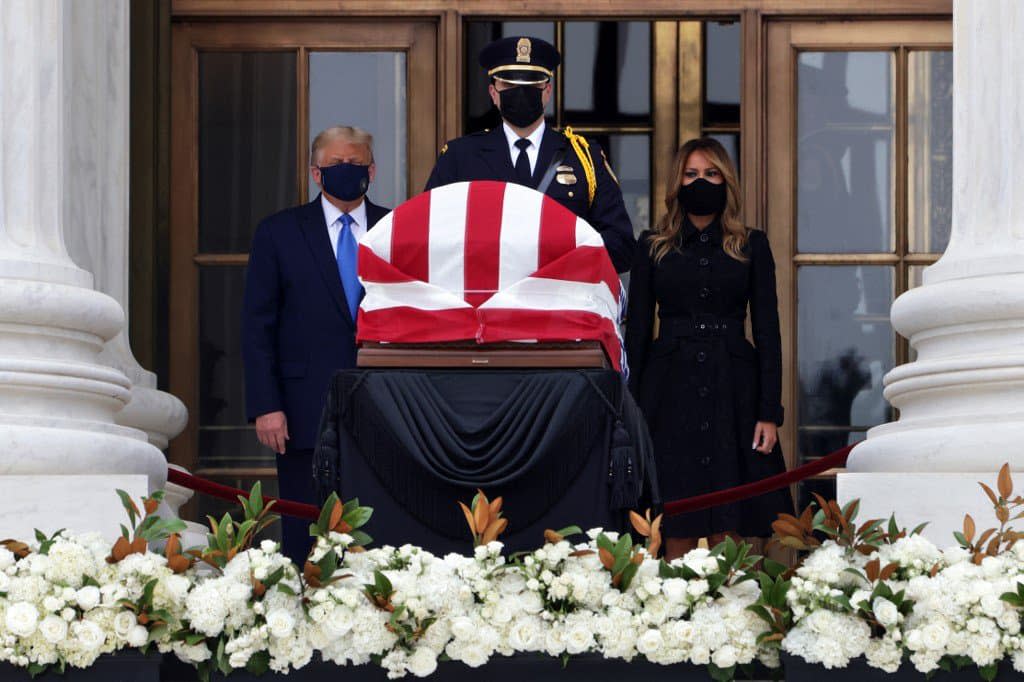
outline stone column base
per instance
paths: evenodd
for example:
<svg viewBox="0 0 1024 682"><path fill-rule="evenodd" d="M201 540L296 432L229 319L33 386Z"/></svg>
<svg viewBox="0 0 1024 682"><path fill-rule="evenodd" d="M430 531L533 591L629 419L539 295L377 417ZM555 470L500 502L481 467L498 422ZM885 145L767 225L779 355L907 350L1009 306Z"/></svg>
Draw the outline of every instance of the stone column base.
<svg viewBox="0 0 1024 682"><path fill-rule="evenodd" d="M120 533L120 523L127 525L128 517L115 490L120 489L127 491L138 504L141 497L149 493L147 476L138 474L106 474L98 475L0 475L0 538L12 538L27 542L34 539L36 528L49 535L63 527L74 533L98 532L113 542ZM48 527L38 528L42 520Z"/></svg>
<svg viewBox="0 0 1024 682"><path fill-rule="evenodd" d="M978 472L934 473L906 472L844 473L837 476L837 497L842 505L854 499L862 500L857 518L859 523L878 518L887 520L894 513L900 526L910 529L924 522L930 523L922 534L942 549L956 544L952 532L962 530L964 515L971 514L979 530L998 525L992 505L978 483L983 482L995 489L995 472Z"/></svg>

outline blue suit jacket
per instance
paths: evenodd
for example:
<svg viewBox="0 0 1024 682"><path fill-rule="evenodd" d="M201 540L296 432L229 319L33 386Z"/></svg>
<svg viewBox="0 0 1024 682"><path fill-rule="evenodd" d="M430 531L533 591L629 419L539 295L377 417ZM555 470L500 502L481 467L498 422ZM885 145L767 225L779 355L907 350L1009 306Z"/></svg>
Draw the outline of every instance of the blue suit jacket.
<svg viewBox="0 0 1024 682"><path fill-rule="evenodd" d="M349 312L319 197L310 203L281 211L263 220L256 229L249 257L242 315L242 348L245 371L247 416L250 421L268 412L283 411L288 421L289 449L313 448L324 396L335 370L354 366L356 357L355 322ZM389 211L366 201L368 228L372 226Z"/></svg>

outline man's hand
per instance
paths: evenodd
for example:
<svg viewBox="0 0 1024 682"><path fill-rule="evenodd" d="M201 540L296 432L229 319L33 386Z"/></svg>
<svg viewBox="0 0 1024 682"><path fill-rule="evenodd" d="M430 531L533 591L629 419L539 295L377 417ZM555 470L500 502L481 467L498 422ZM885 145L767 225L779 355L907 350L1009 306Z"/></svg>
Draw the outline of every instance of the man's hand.
<svg viewBox="0 0 1024 682"><path fill-rule="evenodd" d="M283 411L276 411L259 416L255 421L256 432L260 443L272 449L279 454L285 454L286 442L289 438L286 417Z"/></svg>

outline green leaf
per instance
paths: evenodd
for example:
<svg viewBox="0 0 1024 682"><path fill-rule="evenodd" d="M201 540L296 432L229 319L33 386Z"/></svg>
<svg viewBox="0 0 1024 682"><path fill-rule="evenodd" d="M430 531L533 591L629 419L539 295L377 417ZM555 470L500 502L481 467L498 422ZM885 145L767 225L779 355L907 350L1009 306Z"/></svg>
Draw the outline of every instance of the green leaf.
<svg viewBox="0 0 1024 682"><path fill-rule="evenodd" d="M373 513L373 509L369 507L356 507L350 510L346 509L342 517L345 522L354 529L365 525L369 520Z"/></svg>
<svg viewBox="0 0 1024 682"><path fill-rule="evenodd" d="M783 563L766 558L763 562L763 569L773 580L786 572L787 566Z"/></svg>
<svg viewBox="0 0 1024 682"><path fill-rule="evenodd" d="M297 596L297 592L286 583L281 583L276 586L276 589L280 592L292 596Z"/></svg>
<svg viewBox="0 0 1024 682"><path fill-rule="evenodd" d="M557 529L556 533L566 538L575 535L582 534L583 530L577 525L571 525L558 530Z"/></svg>
<svg viewBox="0 0 1024 682"><path fill-rule="evenodd" d="M247 662L245 667L246 671L253 675L260 676L266 673L269 669L270 654L265 649L254 653Z"/></svg>
<svg viewBox="0 0 1024 682"><path fill-rule="evenodd" d="M917 526L911 531L911 535L918 535L922 533L924 529L928 526L930 522L924 522Z"/></svg>
<svg viewBox="0 0 1024 682"><path fill-rule="evenodd" d="M965 547L970 545L965 536L960 531L956 531L952 534L960 546Z"/></svg>
<svg viewBox="0 0 1024 682"><path fill-rule="evenodd" d="M374 542L374 539L360 530L352 530L349 535L352 537L352 542L353 542L360 547L366 547Z"/></svg>
<svg viewBox="0 0 1024 682"><path fill-rule="evenodd" d="M979 669L979 673L983 680L987 682L991 682L995 680L998 673L998 663L993 663Z"/></svg>
<svg viewBox="0 0 1024 682"><path fill-rule="evenodd" d="M624 591L628 588L639 569L639 565L630 562L622 571L622 577L620 580L619 589Z"/></svg>

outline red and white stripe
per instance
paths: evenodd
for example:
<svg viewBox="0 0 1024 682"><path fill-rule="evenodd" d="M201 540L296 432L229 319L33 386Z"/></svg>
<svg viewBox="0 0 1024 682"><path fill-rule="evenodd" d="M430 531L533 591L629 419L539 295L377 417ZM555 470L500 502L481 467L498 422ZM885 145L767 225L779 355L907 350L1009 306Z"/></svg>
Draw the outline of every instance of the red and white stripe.
<svg viewBox="0 0 1024 682"><path fill-rule="evenodd" d="M366 292L358 315L358 341L420 343L474 339L480 342L600 340L615 367L620 368L621 347L617 325L621 285L598 233L579 217L547 196L525 186L489 181L455 183L422 194L400 205L366 234L359 246L359 275Z"/></svg>

